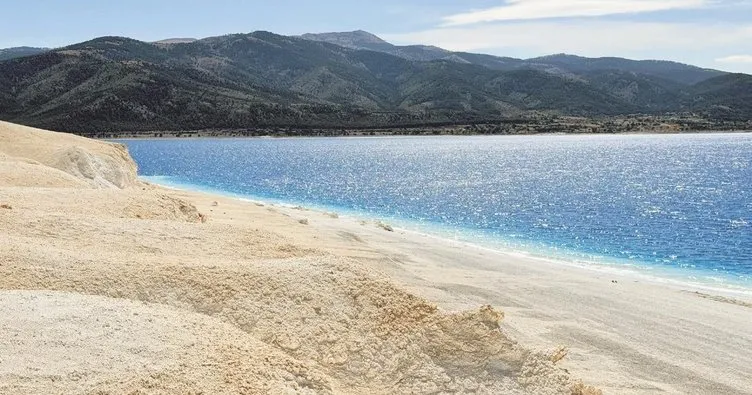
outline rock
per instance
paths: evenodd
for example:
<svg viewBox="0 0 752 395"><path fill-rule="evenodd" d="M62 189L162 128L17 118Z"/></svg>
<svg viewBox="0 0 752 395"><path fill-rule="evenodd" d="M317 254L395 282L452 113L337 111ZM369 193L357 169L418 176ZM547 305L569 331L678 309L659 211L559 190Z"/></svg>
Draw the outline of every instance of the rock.
<svg viewBox="0 0 752 395"><path fill-rule="evenodd" d="M376 223L377 226L389 232L394 232L394 229L388 224L380 221Z"/></svg>

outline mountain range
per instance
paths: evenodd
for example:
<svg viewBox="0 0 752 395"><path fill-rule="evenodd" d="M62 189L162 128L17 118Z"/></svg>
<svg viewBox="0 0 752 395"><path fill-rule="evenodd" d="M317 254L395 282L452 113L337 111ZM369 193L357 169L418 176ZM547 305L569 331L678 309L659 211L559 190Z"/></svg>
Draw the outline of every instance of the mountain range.
<svg viewBox="0 0 752 395"><path fill-rule="evenodd" d="M122 37L103 37L62 48L48 50L35 48L0 50L0 98L0 119L50 129L76 132L209 129L263 127L327 128L386 127L472 123L491 123L512 117L545 115L602 116L637 114L689 113L708 118L739 121L752 120L752 75L727 73L666 61L636 61L618 58L587 58L561 54L526 60L450 51L430 46L395 46L365 31L343 33L309 34L297 37L258 32L200 39L171 39L149 43Z"/></svg>
<svg viewBox="0 0 752 395"><path fill-rule="evenodd" d="M15 48L0 49L0 61L13 59L16 58L30 56L46 52L50 50L49 48L23 47L13 47Z"/></svg>
<svg viewBox="0 0 752 395"><path fill-rule="evenodd" d="M573 76L587 72L603 70L619 70L644 74L662 78L685 84L694 84L707 79L723 75L721 71L701 68L675 62L650 60L638 61L620 58L587 58L573 55L559 54L529 59L521 59L463 52L451 52L438 47L421 45L401 46L393 45L370 33L363 31L344 33L305 34L300 37L310 40L326 42L354 49L375 51L387 53L413 61L431 61L442 60L460 63L474 64L501 71L508 71L522 69L534 69L564 75Z"/></svg>

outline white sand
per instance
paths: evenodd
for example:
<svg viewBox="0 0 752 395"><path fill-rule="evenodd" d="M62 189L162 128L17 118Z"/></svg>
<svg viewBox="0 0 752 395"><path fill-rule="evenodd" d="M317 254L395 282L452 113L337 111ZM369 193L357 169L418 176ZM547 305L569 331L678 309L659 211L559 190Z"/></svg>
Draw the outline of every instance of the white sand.
<svg viewBox="0 0 752 395"><path fill-rule="evenodd" d="M0 208L0 393L372 393L511 393L552 394L580 393L572 387L579 377L611 393L751 393L752 384L752 309L744 295L696 294L681 286L668 286L625 275L608 274L495 252L407 232L388 232L377 226L321 213L266 206L203 194L168 190L135 181L135 167L119 146L0 123L0 204L11 208ZM569 355L555 365L550 360L559 345L570 346Z"/></svg>

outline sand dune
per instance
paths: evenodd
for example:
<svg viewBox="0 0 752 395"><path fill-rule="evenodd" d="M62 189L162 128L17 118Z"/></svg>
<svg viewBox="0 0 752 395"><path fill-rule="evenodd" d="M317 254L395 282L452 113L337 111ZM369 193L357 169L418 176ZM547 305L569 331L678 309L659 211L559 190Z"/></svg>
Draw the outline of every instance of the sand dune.
<svg viewBox="0 0 752 395"><path fill-rule="evenodd" d="M0 121L0 161L41 167L18 166L20 172L30 179L23 186L31 186L35 183L40 186L62 186L80 187L81 180L92 187L103 188L115 187L123 188L135 185L137 179L135 162L131 159L123 145L117 144L107 144L68 134L50 132ZM3 177L17 177L11 169L3 172ZM74 178L57 175L59 171ZM6 186L12 186L9 181L4 181Z"/></svg>
<svg viewBox="0 0 752 395"><path fill-rule="evenodd" d="M360 245L357 234L345 243L326 243L340 237L337 231L326 233L285 212L246 203L221 203L198 210L191 197L137 181L136 168L124 147L0 122L0 298L0 393L34 394L55 393L137 393L142 394L191 393L321 393L362 394L421 393L551 394L598 393L582 384L555 363L564 355L555 347L532 350L511 337L501 325L503 312L479 302L473 309L445 311L366 260L338 251ZM375 248L362 249L367 256L379 253Z"/></svg>

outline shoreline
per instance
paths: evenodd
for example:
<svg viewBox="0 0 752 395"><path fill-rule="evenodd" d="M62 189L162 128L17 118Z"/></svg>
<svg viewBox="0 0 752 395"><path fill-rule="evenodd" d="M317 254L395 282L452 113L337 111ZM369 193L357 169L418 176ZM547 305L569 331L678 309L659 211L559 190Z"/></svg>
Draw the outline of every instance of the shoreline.
<svg viewBox="0 0 752 395"><path fill-rule="evenodd" d="M196 202L200 210L207 210L210 219L224 210L211 210L215 201L222 207L257 210L286 218L290 232L299 232L292 227L299 226L315 234L317 246L330 246L336 254L369 263L412 292L436 303L444 311L455 312L488 303L500 307L507 313L501 329L520 342L538 349L551 349L564 345L568 347L569 357L562 366L576 376L608 393L640 394L655 391L674 393L741 393L725 387L723 375L733 364L740 373L747 369L742 361L752 362L752 356L740 357L738 347L752 347L752 297L722 290L710 290L689 284L638 277L633 272L600 270L486 248L472 244L398 228L389 233L372 222L364 224L357 218L331 218L326 211L306 210L238 199L210 193L172 189L178 196ZM686 346L693 348L689 356Z"/></svg>
<svg viewBox="0 0 752 395"><path fill-rule="evenodd" d="M163 134L167 132L150 131L135 133L113 133L110 137L85 136L93 139L107 141L130 140L186 140L209 139L305 139L328 138L398 138L423 137L427 138L456 137L504 137L527 136L605 136L638 135L646 136L653 135L687 135L710 134L745 134L752 133L752 129L735 129L731 130L706 130L672 131L649 130L639 131L628 131L608 133L578 132L523 133L503 134L485 134L481 133L469 134L454 133L432 134L418 134L414 135L395 133L389 133L370 135L365 133L349 135L344 134L338 135L254 135L247 136L239 135L202 135L200 131L170 132L168 136L158 136L154 134ZM180 134L186 136L176 136Z"/></svg>
<svg viewBox="0 0 752 395"><path fill-rule="evenodd" d="M568 395L635 394L741 394L752 388L752 302L648 282L623 274L606 273L480 248L464 243L386 227L320 212L250 202L208 193L171 189L140 181L126 147L0 122L0 230L0 313L0 326L8 336L0 337L0 392L21 394L56 393L212 393L391 394L448 393Z"/></svg>
<svg viewBox="0 0 752 395"><path fill-rule="evenodd" d="M165 188L176 191L200 194L250 203L268 205L288 210L307 211L327 215L336 214L340 219L357 223L364 221L376 223L393 220L398 222L385 222L396 232L408 233L418 237L428 237L443 243L450 243L469 248L497 254L570 267L598 273L630 277L657 285L668 286L690 292L697 291L717 293L724 296L742 297L747 299L743 303L752 303L752 283L748 286L738 283L733 283L734 277L723 274L725 280L732 283L720 284L713 283L709 276L715 272L708 270L701 270L676 267L668 268L654 266L649 263L625 263L617 262L618 258L603 257L614 260L601 262L593 261L569 260L564 257L553 257L531 251L503 247L497 245L478 243L432 232L427 229L413 229L399 226L399 222L411 222L407 220L401 220L394 218L381 218L364 213L340 208L312 205L302 202L294 202L270 199L259 196L245 195L213 189L203 189L198 185L161 183L154 180L165 176L138 177L144 181ZM706 276L706 281L692 281L693 274ZM419 228L420 224L414 223Z"/></svg>

